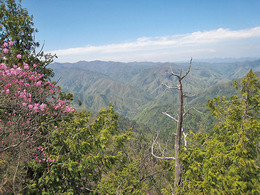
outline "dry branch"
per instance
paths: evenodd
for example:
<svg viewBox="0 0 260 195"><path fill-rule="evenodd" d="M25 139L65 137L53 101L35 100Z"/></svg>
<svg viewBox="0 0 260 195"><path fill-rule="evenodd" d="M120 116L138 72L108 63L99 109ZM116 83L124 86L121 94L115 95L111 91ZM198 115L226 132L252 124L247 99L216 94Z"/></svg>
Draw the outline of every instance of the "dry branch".
<svg viewBox="0 0 260 195"><path fill-rule="evenodd" d="M154 151L154 145L156 142L158 138L159 134L157 131L157 136L156 137L153 141L153 143L151 147L151 152L152 156L153 156L158 159L164 159L165 161L165 159L169 160L170 159L175 160L175 158L173 157L160 157L156 155L155 156L153 149Z"/></svg>
<svg viewBox="0 0 260 195"><path fill-rule="evenodd" d="M172 116L165 112L162 112L162 113L175 121L178 122L178 120Z"/></svg>

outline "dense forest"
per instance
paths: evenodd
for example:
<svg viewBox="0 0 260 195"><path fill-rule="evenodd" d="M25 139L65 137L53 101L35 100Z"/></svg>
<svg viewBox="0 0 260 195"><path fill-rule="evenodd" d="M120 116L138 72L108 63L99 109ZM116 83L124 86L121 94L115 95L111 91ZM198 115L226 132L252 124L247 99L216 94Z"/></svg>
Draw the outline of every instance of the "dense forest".
<svg viewBox="0 0 260 195"><path fill-rule="evenodd" d="M7 194L260 194L260 96L260 60L226 63L211 63L191 61L187 63L162 63L136 62L128 63L99 61L70 63L53 63L56 57L39 49L40 45L33 37L38 30L34 28L33 17L15 0L0 1L0 140L0 194Z"/></svg>

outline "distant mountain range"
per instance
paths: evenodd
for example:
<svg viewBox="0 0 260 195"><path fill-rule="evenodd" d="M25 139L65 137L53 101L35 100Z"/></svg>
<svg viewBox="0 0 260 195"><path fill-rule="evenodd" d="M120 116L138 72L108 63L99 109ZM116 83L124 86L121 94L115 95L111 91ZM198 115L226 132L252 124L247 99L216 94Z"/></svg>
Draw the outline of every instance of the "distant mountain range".
<svg viewBox="0 0 260 195"><path fill-rule="evenodd" d="M63 91L73 93L76 101L81 99L82 103L82 108L96 112L112 103L119 114L130 118L144 122L141 115L157 108L163 107L176 104L178 99L177 91L168 89L162 84L164 83L170 86L176 86L176 81L173 77L169 78L169 72L179 73L181 71L186 72L188 68L189 63L170 63L136 62L126 63L107 61L81 61L76 63L54 63L49 66L54 70L55 74L54 80L62 87ZM185 91L189 94L196 95L187 101L193 104L199 101L204 101L221 94L228 95L232 92L231 81L235 79L243 77L251 68L255 71L260 71L260 60L249 61L226 63L193 62L190 74L183 81Z"/></svg>
<svg viewBox="0 0 260 195"><path fill-rule="evenodd" d="M219 63L231 63L250 61L255 61L259 59L260 58L254 57L243 57L239 58L215 58L201 59L197 59L194 61L200 62L204 62Z"/></svg>

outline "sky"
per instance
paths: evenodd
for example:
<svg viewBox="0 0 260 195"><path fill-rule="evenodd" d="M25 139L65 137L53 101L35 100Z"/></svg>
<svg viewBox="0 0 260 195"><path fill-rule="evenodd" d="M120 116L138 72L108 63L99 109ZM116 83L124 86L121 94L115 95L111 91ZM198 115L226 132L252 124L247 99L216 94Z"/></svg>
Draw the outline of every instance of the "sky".
<svg viewBox="0 0 260 195"><path fill-rule="evenodd" d="M75 62L83 60L89 61L96 60L129 62L138 61L168 62L187 61L192 57L196 59L225 58L260 57L260 0L22 0L22 7L27 9L30 15L33 15L34 27L40 31L35 35L37 40L42 46L44 43L44 51L57 54L58 58L55 62Z"/></svg>

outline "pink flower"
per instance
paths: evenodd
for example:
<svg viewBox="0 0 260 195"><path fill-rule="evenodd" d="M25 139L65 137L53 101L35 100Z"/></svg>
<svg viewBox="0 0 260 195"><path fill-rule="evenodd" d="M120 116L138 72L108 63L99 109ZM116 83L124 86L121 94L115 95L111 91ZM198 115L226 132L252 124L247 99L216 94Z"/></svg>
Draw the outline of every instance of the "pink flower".
<svg viewBox="0 0 260 195"><path fill-rule="evenodd" d="M44 112L44 108L45 109L47 105L43 103L39 106L42 112L43 110Z"/></svg>
<svg viewBox="0 0 260 195"><path fill-rule="evenodd" d="M8 89L7 88L6 93L9 94L10 90Z"/></svg>
<svg viewBox="0 0 260 195"><path fill-rule="evenodd" d="M24 102L23 101L22 105L25 106L28 104Z"/></svg>
<svg viewBox="0 0 260 195"><path fill-rule="evenodd" d="M13 42L11 40L9 43L9 46L12 46L13 44Z"/></svg>
<svg viewBox="0 0 260 195"><path fill-rule="evenodd" d="M35 112L39 111L38 110L38 106L36 104L33 109L34 109Z"/></svg>
<svg viewBox="0 0 260 195"><path fill-rule="evenodd" d="M28 108L31 109L33 108L33 105L28 105Z"/></svg>
<svg viewBox="0 0 260 195"><path fill-rule="evenodd" d="M25 71L27 69L29 69L29 65L28 64L24 66Z"/></svg>
<svg viewBox="0 0 260 195"><path fill-rule="evenodd" d="M7 68L7 67L5 63L1 63L0 65L0 69L6 70Z"/></svg>
<svg viewBox="0 0 260 195"><path fill-rule="evenodd" d="M38 66L35 64L33 64L34 69L36 67Z"/></svg>
<svg viewBox="0 0 260 195"><path fill-rule="evenodd" d="M6 47L8 47L8 43L4 42L3 46Z"/></svg>
<svg viewBox="0 0 260 195"><path fill-rule="evenodd" d="M19 59L21 59L22 55L21 57L21 54L18 54L16 57Z"/></svg>
<svg viewBox="0 0 260 195"><path fill-rule="evenodd" d="M3 51L4 53L8 53L10 51L6 48L4 48Z"/></svg>
<svg viewBox="0 0 260 195"><path fill-rule="evenodd" d="M40 86L42 82L43 81L38 81L36 84L36 86Z"/></svg>
<svg viewBox="0 0 260 195"><path fill-rule="evenodd" d="M23 63L24 67L24 69L29 69L29 65L25 63Z"/></svg>
<svg viewBox="0 0 260 195"><path fill-rule="evenodd" d="M48 81L43 84L46 85L50 83L50 81Z"/></svg>

